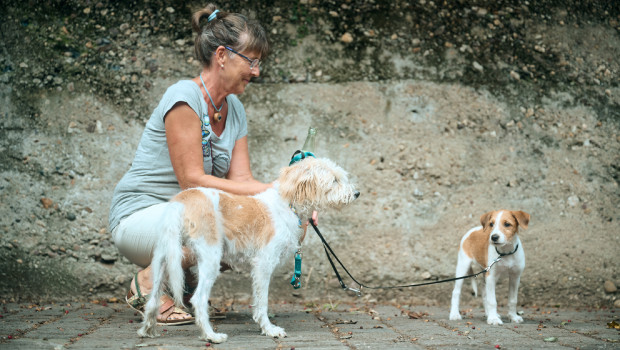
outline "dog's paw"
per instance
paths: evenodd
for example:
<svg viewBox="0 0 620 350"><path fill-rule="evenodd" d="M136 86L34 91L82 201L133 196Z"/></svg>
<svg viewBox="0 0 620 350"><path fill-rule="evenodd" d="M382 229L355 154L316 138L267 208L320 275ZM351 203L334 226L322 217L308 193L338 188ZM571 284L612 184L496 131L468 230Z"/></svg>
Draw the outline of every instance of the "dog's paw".
<svg viewBox="0 0 620 350"><path fill-rule="evenodd" d="M457 312L451 312L450 315L449 319L452 320L461 320L462 318L459 311L455 311Z"/></svg>
<svg viewBox="0 0 620 350"><path fill-rule="evenodd" d="M282 328L277 326L271 325L269 326L268 326L263 329L263 333L270 337L275 338L283 338L287 336L285 330Z"/></svg>
<svg viewBox="0 0 620 350"><path fill-rule="evenodd" d="M487 318L487 323L490 325L502 325L503 323L499 315L492 315Z"/></svg>
<svg viewBox="0 0 620 350"><path fill-rule="evenodd" d="M142 326L137 332L140 337L148 337L152 338L160 335L156 334L155 327L152 327Z"/></svg>
<svg viewBox="0 0 620 350"><path fill-rule="evenodd" d="M511 322L515 323L519 323L523 322L523 318L520 316L516 314L510 314L508 315L511 320Z"/></svg>
<svg viewBox="0 0 620 350"><path fill-rule="evenodd" d="M226 341L228 337L227 334L223 333L218 333L212 332L202 336L201 339L207 341L209 341L213 343L221 343Z"/></svg>

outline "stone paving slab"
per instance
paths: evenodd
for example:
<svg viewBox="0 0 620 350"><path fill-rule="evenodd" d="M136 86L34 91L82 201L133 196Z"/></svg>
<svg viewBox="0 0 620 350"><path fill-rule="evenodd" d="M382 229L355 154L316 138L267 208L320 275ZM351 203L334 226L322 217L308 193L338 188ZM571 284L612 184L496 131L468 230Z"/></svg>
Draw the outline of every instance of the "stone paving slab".
<svg viewBox="0 0 620 350"><path fill-rule="evenodd" d="M124 304L114 303L65 304L44 305L8 304L0 305L0 349L240 349L496 349L620 349L620 333L606 324L619 318L615 310L582 310L529 308L523 310L524 323L518 324L506 323L499 326L487 325L481 308L462 309L463 320L449 321L449 307L376 305L372 304L353 304L333 305L274 303L270 306L270 317L274 323L286 329L288 337L281 339L272 339L260 334L260 328L253 322L251 306L245 305L234 305L228 310L226 319L212 321L216 330L230 335L228 341L221 344L210 344L198 338L200 333L195 325L173 326L158 326L159 338L140 338L137 333L142 317Z"/></svg>

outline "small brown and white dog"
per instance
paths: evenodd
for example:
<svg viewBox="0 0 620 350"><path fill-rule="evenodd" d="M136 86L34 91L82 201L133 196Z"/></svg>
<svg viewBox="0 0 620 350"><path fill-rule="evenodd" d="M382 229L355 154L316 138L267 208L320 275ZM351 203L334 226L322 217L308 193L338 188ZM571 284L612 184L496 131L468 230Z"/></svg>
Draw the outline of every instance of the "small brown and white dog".
<svg viewBox="0 0 620 350"><path fill-rule="evenodd" d="M209 321L208 304L211 288L219 274L221 261L236 268L251 268L253 292L253 318L259 325L263 333L270 337L286 337L285 330L272 324L268 317L268 291L273 270L283 261L287 261L298 250L303 231L300 218L308 218L313 210L339 207L350 203L358 197L359 193L349 181L348 174L330 160L308 157L292 165L281 169L279 176L273 187L255 196L239 196L208 188L196 188L183 191L164 204L166 207L162 218L154 218L154 226L163 232L156 246L151 264L153 275L153 288L146 306L143 324L137 333L141 336L155 337L156 318L165 283L177 305L183 305L184 273L181 266L184 246L190 249L197 261L196 272L198 283L194 294L190 301L194 309L196 322L202 331L201 338L219 344L227 339L227 334L215 333ZM297 209L298 216L292 208Z"/></svg>
<svg viewBox="0 0 620 350"><path fill-rule="evenodd" d="M471 264L475 262L485 269L489 263L501 256L501 259L485 274L485 287L483 295L483 302L488 324L498 325L503 323L497 311L497 303L495 290L497 281L502 274L508 274L509 280L508 315L512 322L519 323L523 321L522 317L518 315L516 310L519 284L521 274L525 266L525 256L523 247L517 235L519 227L527 229L530 219L530 215L522 211L499 210L486 213L480 217L481 226L472 229L464 235L461 241L456 269L456 278L474 273ZM450 316L450 320L461 320L459 309L460 295L463 283L463 279L456 281L452 295ZM472 277L472 286L477 296L477 288L476 279Z"/></svg>

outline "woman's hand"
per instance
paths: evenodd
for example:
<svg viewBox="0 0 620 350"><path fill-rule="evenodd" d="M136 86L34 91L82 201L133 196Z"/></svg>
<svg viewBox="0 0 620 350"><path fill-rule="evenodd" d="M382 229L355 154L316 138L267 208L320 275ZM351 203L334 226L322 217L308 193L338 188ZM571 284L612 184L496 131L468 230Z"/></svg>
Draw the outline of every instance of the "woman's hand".
<svg viewBox="0 0 620 350"><path fill-rule="evenodd" d="M261 187L263 189L258 193L261 193L271 188L273 188L273 183L262 183L257 181L257 186Z"/></svg>
<svg viewBox="0 0 620 350"><path fill-rule="evenodd" d="M303 226L303 233L300 239L300 243L304 241L307 231L307 230L310 220L307 220ZM316 226L318 226L318 213L317 211L313 211L311 219L313 224Z"/></svg>
<svg viewBox="0 0 620 350"><path fill-rule="evenodd" d="M318 213L317 211L313 211L312 216L312 222L313 222L315 226L318 226Z"/></svg>

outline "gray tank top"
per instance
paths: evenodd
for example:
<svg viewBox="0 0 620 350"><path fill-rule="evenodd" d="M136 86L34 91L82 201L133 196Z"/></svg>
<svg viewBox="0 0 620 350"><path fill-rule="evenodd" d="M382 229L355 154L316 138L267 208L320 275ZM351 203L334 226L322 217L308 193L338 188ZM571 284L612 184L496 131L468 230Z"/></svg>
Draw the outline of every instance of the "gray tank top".
<svg viewBox="0 0 620 350"><path fill-rule="evenodd" d="M229 171L231 155L236 141L247 135L247 124L245 110L236 95L227 95L228 111L225 128L219 137L212 132L207 113L208 109L199 86L190 80L182 80L168 88L146 125L130 169L123 177L117 185L114 191L109 214L109 229L111 233L121 220L137 211L153 205L167 201L181 190L172 166L166 139L164 117L178 102L186 102L201 120L203 141L202 139L204 167L205 173L224 178Z"/></svg>

